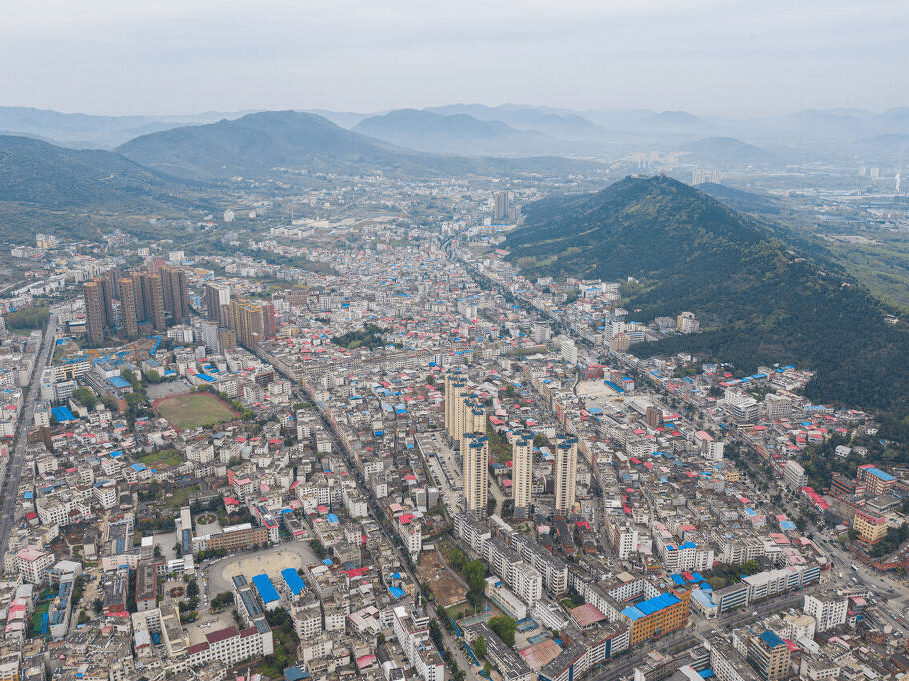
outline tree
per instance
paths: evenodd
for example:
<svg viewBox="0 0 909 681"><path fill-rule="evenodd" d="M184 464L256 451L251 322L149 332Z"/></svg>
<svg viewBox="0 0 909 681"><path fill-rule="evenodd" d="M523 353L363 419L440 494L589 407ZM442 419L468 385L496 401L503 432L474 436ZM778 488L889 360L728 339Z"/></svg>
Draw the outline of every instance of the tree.
<svg viewBox="0 0 909 681"><path fill-rule="evenodd" d="M482 635L478 635L477 639L474 641L473 648L475 655L479 658L485 658L487 650L486 642Z"/></svg>
<svg viewBox="0 0 909 681"><path fill-rule="evenodd" d="M188 582L187 590L186 592L188 597L192 598L198 596L199 592L199 589L197 581L193 579Z"/></svg>
<svg viewBox="0 0 909 681"><path fill-rule="evenodd" d="M503 615L494 617L489 620L488 625L502 640L507 646L513 646L515 641L516 624L516 620L506 615Z"/></svg>
<svg viewBox="0 0 909 681"><path fill-rule="evenodd" d="M76 388L73 392L73 397L77 400L90 411L94 410L98 400L96 395L90 388L82 386L83 387Z"/></svg>
<svg viewBox="0 0 909 681"><path fill-rule="evenodd" d="M100 614L103 609L103 602L101 598L96 598L93 602L93 609L96 614Z"/></svg>
<svg viewBox="0 0 909 681"><path fill-rule="evenodd" d="M449 562L452 568L456 571L460 571L463 567L467 560L465 553L459 548L453 549L449 555Z"/></svg>
<svg viewBox="0 0 909 681"><path fill-rule="evenodd" d="M482 595L485 585L486 567L480 560L472 560L463 565L462 574L470 589L471 594L475 599Z"/></svg>
<svg viewBox="0 0 909 681"><path fill-rule="evenodd" d="M377 646L382 646L385 642L385 636L383 632L379 632L377 636L377 640L376 642Z"/></svg>
<svg viewBox="0 0 909 681"><path fill-rule="evenodd" d="M318 559L322 560L326 557L327 553L325 548L321 542L317 539L313 539L308 543L316 555Z"/></svg>
<svg viewBox="0 0 909 681"><path fill-rule="evenodd" d="M162 382L162 377L156 370L150 369L145 372L145 379L151 384L157 384Z"/></svg>

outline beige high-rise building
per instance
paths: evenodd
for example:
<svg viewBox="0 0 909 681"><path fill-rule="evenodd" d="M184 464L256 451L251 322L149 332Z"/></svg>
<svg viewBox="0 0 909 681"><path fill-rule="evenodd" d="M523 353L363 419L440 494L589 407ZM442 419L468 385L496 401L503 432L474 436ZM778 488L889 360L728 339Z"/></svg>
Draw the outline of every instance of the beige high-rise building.
<svg viewBox="0 0 909 681"><path fill-rule="evenodd" d="M257 302L240 299L231 299L229 307L230 313L229 326L236 334L238 343L249 349L254 349L257 344L270 337L275 335L275 317L273 304Z"/></svg>
<svg viewBox="0 0 909 681"><path fill-rule="evenodd" d="M488 501L488 485L489 446L488 439L485 433L470 433L464 437L464 448L461 455L462 465L463 486L466 511L474 515L485 515Z"/></svg>
<svg viewBox="0 0 909 681"><path fill-rule="evenodd" d="M186 272L182 267L162 266L159 271L162 281L164 310L169 313L178 324L183 322L189 315L189 302Z"/></svg>
<svg viewBox="0 0 909 681"><path fill-rule="evenodd" d="M107 321L102 285L100 279L94 279L83 284L83 292L85 304L86 324L86 334L90 343L100 345L104 340Z"/></svg>
<svg viewBox="0 0 909 681"><path fill-rule="evenodd" d="M485 410L482 403L476 395L471 394L465 396L461 401L461 416L459 423L462 430L459 440L461 444L461 451L463 452L465 446L464 442L469 436L477 434L486 434L486 417Z"/></svg>
<svg viewBox="0 0 909 681"><path fill-rule="evenodd" d="M556 446L554 476L555 485L554 506L556 515L565 515L573 510L575 501L577 468L577 438L573 436L560 435Z"/></svg>
<svg viewBox="0 0 909 681"><path fill-rule="evenodd" d="M164 300L163 286L160 274L148 274L142 273L142 281L144 304L146 319L152 323L154 330L159 331L165 331Z"/></svg>
<svg viewBox="0 0 909 681"><path fill-rule="evenodd" d="M460 374L451 372L445 374L445 428L450 438L456 445L460 443L464 432L464 414L463 403L468 391L466 378Z"/></svg>
<svg viewBox="0 0 909 681"><path fill-rule="evenodd" d="M142 321L146 319L144 303L143 282L143 273L136 271L131 271L124 275L128 277L132 280L136 307L136 312L137 320Z"/></svg>
<svg viewBox="0 0 909 681"><path fill-rule="evenodd" d="M229 320L230 288L228 285L211 282L209 282L204 285L206 311L209 319L216 322L221 326L228 326Z"/></svg>
<svg viewBox="0 0 909 681"><path fill-rule="evenodd" d="M132 279L128 277L122 277L119 281L119 287L121 306L120 305L123 327L126 337L131 338L136 337L138 334L136 303L136 295Z"/></svg>
<svg viewBox="0 0 909 681"><path fill-rule="evenodd" d="M528 515L531 502L533 455L533 438L528 435L520 435L514 440L513 445L512 492L514 504L514 511L516 516L524 517Z"/></svg>

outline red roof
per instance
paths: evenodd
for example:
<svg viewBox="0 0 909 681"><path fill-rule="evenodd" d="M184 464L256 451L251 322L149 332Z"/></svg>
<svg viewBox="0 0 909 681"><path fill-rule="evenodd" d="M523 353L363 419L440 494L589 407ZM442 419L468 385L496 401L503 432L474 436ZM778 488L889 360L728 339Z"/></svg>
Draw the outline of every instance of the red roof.
<svg viewBox="0 0 909 681"><path fill-rule="evenodd" d="M239 630L234 625L220 630L206 634L206 638L210 644L212 644L236 636L240 634Z"/></svg>

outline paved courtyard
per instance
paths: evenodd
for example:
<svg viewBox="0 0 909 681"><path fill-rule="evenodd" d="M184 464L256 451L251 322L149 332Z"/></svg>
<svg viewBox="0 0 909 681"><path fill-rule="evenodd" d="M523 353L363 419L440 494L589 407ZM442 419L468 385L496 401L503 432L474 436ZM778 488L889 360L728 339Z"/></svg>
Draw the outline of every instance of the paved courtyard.
<svg viewBox="0 0 909 681"><path fill-rule="evenodd" d="M211 597L223 592L232 590L232 576L243 575L250 581L254 575L265 573L274 581L280 580L280 571L286 568L297 569L305 565L315 563L318 559L307 543L301 542L287 542L274 547L253 553L244 553L218 560L207 571L208 592Z"/></svg>

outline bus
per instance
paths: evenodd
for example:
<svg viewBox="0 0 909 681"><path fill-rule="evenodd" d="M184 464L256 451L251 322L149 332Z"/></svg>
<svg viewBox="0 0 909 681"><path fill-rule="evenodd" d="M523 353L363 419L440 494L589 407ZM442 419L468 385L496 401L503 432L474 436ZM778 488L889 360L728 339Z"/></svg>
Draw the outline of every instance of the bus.
<svg viewBox="0 0 909 681"><path fill-rule="evenodd" d="M856 565L855 564L851 564L851 566L850 566L853 571L858 572L858 569Z"/></svg>

